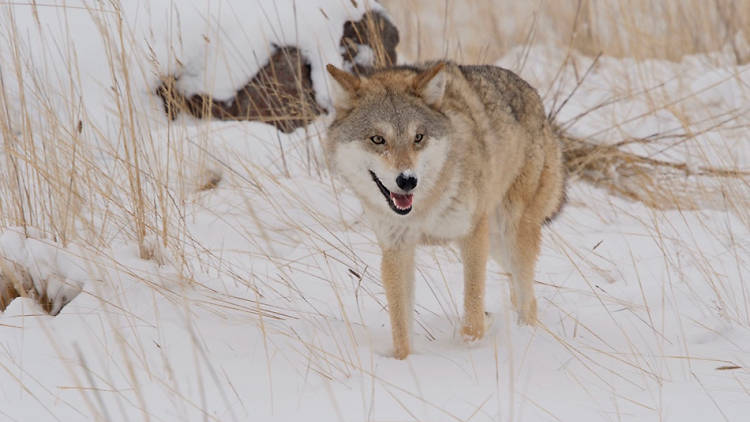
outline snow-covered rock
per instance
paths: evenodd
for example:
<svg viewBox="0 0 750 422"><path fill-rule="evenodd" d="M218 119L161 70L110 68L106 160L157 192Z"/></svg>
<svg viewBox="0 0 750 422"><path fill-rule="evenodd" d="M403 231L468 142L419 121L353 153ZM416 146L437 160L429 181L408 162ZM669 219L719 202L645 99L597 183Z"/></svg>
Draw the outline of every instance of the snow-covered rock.
<svg viewBox="0 0 750 422"><path fill-rule="evenodd" d="M83 286L91 277L90 267L86 265L78 249L74 247L66 248L46 236L40 231L32 228L12 227L0 234L0 311L4 310L14 297L27 296L37 301L46 312L52 315L57 315L63 307L79 294Z"/></svg>

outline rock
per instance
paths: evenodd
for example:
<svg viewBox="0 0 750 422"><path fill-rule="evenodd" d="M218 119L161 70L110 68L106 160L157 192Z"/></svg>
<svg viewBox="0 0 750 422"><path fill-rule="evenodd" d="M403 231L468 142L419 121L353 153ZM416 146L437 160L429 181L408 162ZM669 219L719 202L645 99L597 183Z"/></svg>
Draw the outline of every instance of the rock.
<svg viewBox="0 0 750 422"><path fill-rule="evenodd" d="M325 111L316 103L311 76L311 64L296 46L276 46L269 60L232 99L225 101L216 101L208 94L197 94L187 97L176 88L177 79L172 75L163 78L162 83L155 91L162 100L165 111L172 120L182 111L199 118L211 118L223 120L248 120L265 122L286 133L308 124L317 116ZM362 72L368 67L380 67L396 64L396 49L399 39L398 30L386 17L377 12L368 12L358 22L347 21L344 25L344 32L340 42L345 68L355 72Z"/></svg>
<svg viewBox="0 0 750 422"><path fill-rule="evenodd" d="M396 50L399 40L398 30L389 20L379 13L369 12L360 20L355 22L347 21L344 25L344 32L340 44L343 51L342 56L346 69L359 73L363 71L363 67L384 67L396 64L397 58Z"/></svg>
<svg viewBox="0 0 750 422"><path fill-rule="evenodd" d="M308 123L322 111L315 100L310 73L310 65L296 47L278 47L267 64L229 101L214 101L209 94L198 94L188 97L183 96L176 88L176 80L173 76L166 78L156 92L162 99L166 113L173 119L182 111L187 112L196 117L226 120L250 120L266 122L275 126L283 132L289 132Z"/></svg>

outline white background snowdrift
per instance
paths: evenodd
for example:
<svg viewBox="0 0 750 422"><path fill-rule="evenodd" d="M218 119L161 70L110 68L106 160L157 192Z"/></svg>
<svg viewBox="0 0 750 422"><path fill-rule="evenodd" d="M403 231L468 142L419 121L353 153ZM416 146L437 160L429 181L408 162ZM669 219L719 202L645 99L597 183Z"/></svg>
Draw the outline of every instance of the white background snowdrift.
<svg viewBox="0 0 750 422"><path fill-rule="evenodd" d="M750 293L748 289L748 214L736 205L748 200L748 185L726 187L727 200L703 211L655 211L571 181L567 208L544 232L545 240L537 272L541 325L536 328L517 328L507 302L507 276L494 263L489 266L488 305L495 322L485 340L467 346L456 334L462 300L461 264L452 248L424 248L419 251L414 355L402 362L390 358L390 334L383 290L379 280L379 251L373 236L361 219L359 205L324 169L318 143L324 122L286 136L260 123L200 122L182 118L168 128L162 115L144 113L151 139L186 144L184 151L155 146L154 167L173 154L200 155L224 178L215 190L188 193L180 208L180 249L165 252L164 265L138 259L134 241L115 232L108 248L75 246L72 259L49 258L59 252L42 247L28 249L53 272L87 267L83 292L55 318L44 316L30 300L18 299L0 317L0 420L150 420L287 421L312 420L543 421L661 420L670 421L743 420L750 412ZM685 116L706 127L734 111L750 107L748 66L729 65L717 57L688 57L680 63L604 58L557 116L562 123L615 97L621 100L579 118L571 128L574 133L612 140L684 128ZM196 90L208 89L219 94L243 82L229 75L246 75L248 61L222 58L258 35L241 17L256 15L224 1L221 12L209 12L230 39L237 35L235 46L205 44L197 33L185 34L181 52ZM590 59L576 56L557 83L552 80L565 56L552 48L512 50L499 64L518 70L538 88L550 110L560 105L553 92L569 93ZM647 153L694 162L750 166L746 131L732 128L748 124L748 116L737 112L736 124L704 133L694 141ZM82 66L97 77L83 79L80 87L95 121L107 121L106 94L108 64L100 62L94 29L83 16L70 30ZM347 1L333 2L324 25L299 34L337 34ZM150 2L150 16L160 30L173 27L164 3ZM138 87L150 109L158 111L149 95L152 76L145 73ZM316 42L308 45L326 61L338 56L336 50ZM216 56L218 74L207 77L197 64ZM670 104L694 91L702 94L654 112L653 104ZM179 7L184 32L190 21L190 6ZM65 26L51 17L43 22L52 29ZM655 86L648 94L625 96ZM65 75L36 64L50 75ZM135 27L136 14L125 14Z"/></svg>

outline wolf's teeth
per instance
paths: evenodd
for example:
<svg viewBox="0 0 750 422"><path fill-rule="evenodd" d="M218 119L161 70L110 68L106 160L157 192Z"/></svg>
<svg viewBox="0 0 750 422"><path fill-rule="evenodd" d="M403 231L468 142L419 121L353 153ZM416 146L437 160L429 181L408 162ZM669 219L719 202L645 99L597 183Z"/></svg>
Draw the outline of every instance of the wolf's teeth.
<svg viewBox="0 0 750 422"><path fill-rule="evenodd" d="M399 194L391 193L390 198L392 203L397 209L402 210L408 210L412 207L412 203L413 197L411 194Z"/></svg>

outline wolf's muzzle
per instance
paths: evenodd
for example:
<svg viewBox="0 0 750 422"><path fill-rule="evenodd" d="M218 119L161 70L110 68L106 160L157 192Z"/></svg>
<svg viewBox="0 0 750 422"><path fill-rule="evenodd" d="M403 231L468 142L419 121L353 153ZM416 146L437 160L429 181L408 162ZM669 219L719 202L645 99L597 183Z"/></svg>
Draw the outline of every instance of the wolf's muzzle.
<svg viewBox="0 0 750 422"><path fill-rule="evenodd" d="M407 215L412 209L412 204L413 194L396 194L389 191L372 170L370 170L371 177L387 201L391 209L399 215ZM413 181L413 185L410 189L416 186L416 178L412 177ZM400 185L399 187L403 189Z"/></svg>

